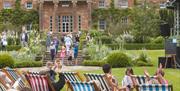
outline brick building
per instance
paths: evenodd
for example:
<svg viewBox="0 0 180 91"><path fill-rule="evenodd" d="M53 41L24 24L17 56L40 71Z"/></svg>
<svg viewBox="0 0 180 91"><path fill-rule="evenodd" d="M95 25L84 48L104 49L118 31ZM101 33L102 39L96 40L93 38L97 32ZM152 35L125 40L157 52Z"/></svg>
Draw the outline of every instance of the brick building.
<svg viewBox="0 0 180 91"><path fill-rule="evenodd" d="M91 28L91 13L94 9L98 8L102 8L106 9L106 8L110 7L111 0L21 0L21 8L29 10L34 9L39 11L39 26L41 31L50 31L63 33L70 32L76 32L80 30L87 30ZM116 8L125 8L132 7L133 5L133 0L117 0L113 1L115 2L114 4ZM11 9L14 7L15 1L16 0L0 0L0 10L5 9ZM104 24L100 24L98 25L102 25ZM104 22L99 22L102 23Z"/></svg>

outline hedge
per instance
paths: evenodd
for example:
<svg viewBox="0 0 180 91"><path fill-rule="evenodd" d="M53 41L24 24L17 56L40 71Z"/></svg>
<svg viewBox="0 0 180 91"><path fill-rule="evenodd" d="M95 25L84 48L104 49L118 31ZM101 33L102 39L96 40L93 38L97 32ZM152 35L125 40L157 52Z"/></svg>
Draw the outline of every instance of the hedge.
<svg viewBox="0 0 180 91"><path fill-rule="evenodd" d="M16 51L20 49L21 49L21 45L8 45L7 47L6 45L6 50L9 51L14 51L12 50ZM2 46L0 46L0 50L2 50Z"/></svg>
<svg viewBox="0 0 180 91"><path fill-rule="evenodd" d="M164 44L156 44L146 43L140 44L142 43L126 43L128 44L124 44L124 48L128 50L140 50L144 48L145 49L151 50L164 49ZM107 44L105 45L109 47L114 50L115 50L119 48L119 45L117 44Z"/></svg>
<svg viewBox="0 0 180 91"><path fill-rule="evenodd" d="M42 67L43 66L43 62L41 61L16 61L14 65L15 68L19 68L28 67Z"/></svg>
<svg viewBox="0 0 180 91"><path fill-rule="evenodd" d="M104 64L108 64L107 63L106 61L99 61L89 60L85 60L84 62L83 60L83 65L86 66L100 66L101 68Z"/></svg>

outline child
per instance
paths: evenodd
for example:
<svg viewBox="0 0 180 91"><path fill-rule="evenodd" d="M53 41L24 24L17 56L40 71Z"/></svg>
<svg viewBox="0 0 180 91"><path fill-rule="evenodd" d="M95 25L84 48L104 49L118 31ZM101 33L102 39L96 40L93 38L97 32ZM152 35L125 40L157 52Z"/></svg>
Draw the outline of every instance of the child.
<svg viewBox="0 0 180 91"><path fill-rule="evenodd" d="M70 49L68 59L68 65L72 65L73 64L72 61L72 57L73 59L72 54L72 48L70 46Z"/></svg>
<svg viewBox="0 0 180 91"><path fill-rule="evenodd" d="M51 81L54 82L55 82L55 78L56 74L54 70L55 70L56 67L54 66L52 62L48 62L46 63L46 67L47 67L50 78Z"/></svg>
<svg viewBox="0 0 180 91"><path fill-rule="evenodd" d="M122 86L125 86L126 87L126 91L133 91L133 84L134 86L133 82L133 78L130 77L133 75L134 75L133 70L132 68L127 68L125 72L125 75L122 81Z"/></svg>
<svg viewBox="0 0 180 91"><path fill-rule="evenodd" d="M61 59L56 59L54 64L54 68L56 72L60 72L62 67L60 60Z"/></svg>
<svg viewBox="0 0 180 91"><path fill-rule="evenodd" d="M105 66L104 64L102 68L104 73L105 73L105 77L106 77L111 90L112 91L117 91L115 90L122 91L126 88L119 88L118 86L118 82L112 74L111 71L111 66L109 64L105 64Z"/></svg>
<svg viewBox="0 0 180 91"><path fill-rule="evenodd" d="M64 63L64 59L66 55L66 47L65 49L64 44L61 49L60 56L61 58L61 62L62 66Z"/></svg>

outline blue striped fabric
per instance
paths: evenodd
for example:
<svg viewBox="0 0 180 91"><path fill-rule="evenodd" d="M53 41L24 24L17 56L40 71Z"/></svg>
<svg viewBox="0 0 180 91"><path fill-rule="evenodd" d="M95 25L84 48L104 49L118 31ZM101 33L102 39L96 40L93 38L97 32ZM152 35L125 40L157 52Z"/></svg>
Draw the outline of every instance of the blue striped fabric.
<svg viewBox="0 0 180 91"><path fill-rule="evenodd" d="M62 72L62 74L66 77L64 78L68 81L80 81L80 80L77 76L75 72Z"/></svg>
<svg viewBox="0 0 180 91"><path fill-rule="evenodd" d="M172 85L164 84L143 84L139 85L139 91L172 91Z"/></svg>
<svg viewBox="0 0 180 91"><path fill-rule="evenodd" d="M146 76L142 75L137 75L135 76L137 84L145 84L146 82ZM152 75L150 78L154 78Z"/></svg>
<svg viewBox="0 0 180 91"><path fill-rule="evenodd" d="M101 84L101 89L104 91L110 91L110 89L106 81L103 76L105 75L101 74L95 74L91 73L88 73L84 74L88 80L89 81L95 80L100 82L99 83Z"/></svg>
<svg viewBox="0 0 180 91"><path fill-rule="evenodd" d="M93 82L72 82L74 81L70 82L71 85L73 89L73 91L95 91L95 88Z"/></svg>
<svg viewBox="0 0 180 91"><path fill-rule="evenodd" d="M15 70L8 67L4 69L8 72L8 74L14 79L12 80L16 81L20 78L21 78L19 74L18 76L18 74ZM23 88L25 86L25 82L22 80L20 80L19 85L20 88Z"/></svg>

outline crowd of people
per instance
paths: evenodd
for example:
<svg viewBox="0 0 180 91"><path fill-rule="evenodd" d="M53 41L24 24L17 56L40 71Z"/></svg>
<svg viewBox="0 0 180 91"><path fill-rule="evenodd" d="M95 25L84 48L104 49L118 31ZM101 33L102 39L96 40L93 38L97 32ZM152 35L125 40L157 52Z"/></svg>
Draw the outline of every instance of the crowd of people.
<svg viewBox="0 0 180 91"><path fill-rule="evenodd" d="M75 65L77 65L78 50L79 42L79 36L77 33L76 36L74 36L70 33L66 35L62 35L60 41L58 37L53 35L52 33L48 33L47 35L46 42L47 51L50 51L51 59L52 62L54 62L56 56L59 56L61 59L61 64L64 65L64 61L66 56L68 59L68 65L73 65L73 58L75 62ZM61 46L60 48L60 52L58 52L59 50L59 46Z"/></svg>

